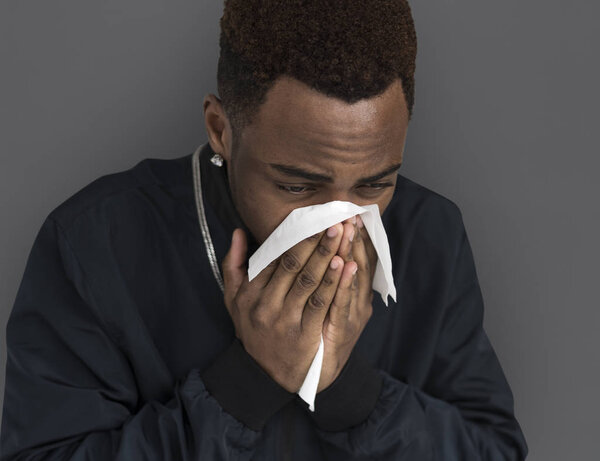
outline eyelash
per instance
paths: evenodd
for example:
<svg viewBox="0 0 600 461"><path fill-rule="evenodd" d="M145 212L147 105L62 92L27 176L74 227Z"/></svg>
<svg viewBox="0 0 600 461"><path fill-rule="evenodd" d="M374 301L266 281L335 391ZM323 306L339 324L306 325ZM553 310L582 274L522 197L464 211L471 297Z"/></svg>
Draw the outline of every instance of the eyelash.
<svg viewBox="0 0 600 461"><path fill-rule="evenodd" d="M302 195L305 191L300 192L289 190L293 188L304 189L309 189L308 187L302 186L287 186L278 184L277 186L279 189L294 195ZM390 183L373 183L364 185L374 190L382 190L388 187L394 186Z"/></svg>

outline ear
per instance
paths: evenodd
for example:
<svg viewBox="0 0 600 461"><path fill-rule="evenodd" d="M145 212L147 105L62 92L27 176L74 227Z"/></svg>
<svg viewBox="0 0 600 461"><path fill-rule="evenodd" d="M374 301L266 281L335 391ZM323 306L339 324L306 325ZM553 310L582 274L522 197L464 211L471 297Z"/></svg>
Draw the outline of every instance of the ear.
<svg viewBox="0 0 600 461"><path fill-rule="evenodd" d="M204 98L203 104L205 125L209 144L214 152L222 155L226 162L229 162L231 157L232 135L231 125L226 115L220 98L213 94L207 94Z"/></svg>

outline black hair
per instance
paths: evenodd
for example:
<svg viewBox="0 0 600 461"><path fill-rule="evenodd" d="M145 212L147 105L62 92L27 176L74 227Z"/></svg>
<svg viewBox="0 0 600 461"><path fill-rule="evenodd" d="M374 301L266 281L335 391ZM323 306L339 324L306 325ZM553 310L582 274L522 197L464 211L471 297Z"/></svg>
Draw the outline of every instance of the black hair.
<svg viewBox="0 0 600 461"><path fill-rule="evenodd" d="M217 75L218 92L234 133L234 145L237 133L249 124L277 78L284 75L295 78L326 95L338 98L349 103L381 94L396 79L400 79L410 118L414 102L414 78L416 54L416 34L409 4L406 0L225 0L224 11L221 21L220 50Z"/></svg>

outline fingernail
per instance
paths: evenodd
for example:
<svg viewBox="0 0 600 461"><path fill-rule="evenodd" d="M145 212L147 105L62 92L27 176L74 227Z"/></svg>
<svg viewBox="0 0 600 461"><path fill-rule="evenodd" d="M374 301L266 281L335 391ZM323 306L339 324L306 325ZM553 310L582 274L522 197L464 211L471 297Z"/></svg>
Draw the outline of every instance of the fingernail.
<svg viewBox="0 0 600 461"><path fill-rule="evenodd" d="M335 270L336 269L338 268L339 264L337 260L335 258L331 260L330 267Z"/></svg>
<svg viewBox="0 0 600 461"><path fill-rule="evenodd" d="M356 224L357 221L356 216L355 214L352 219L353 224Z"/></svg>
<svg viewBox="0 0 600 461"><path fill-rule="evenodd" d="M331 238L335 237L336 236L338 232L337 227L333 226L335 227L330 227L327 231L327 236Z"/></svg>
<svg viewBox="0 0 600 461"><path fill-rule="evenodd" d="M353 275L357 272L358 268L357 264L352 271L352 275Z"/></svg>
<svg viewBox="0 0 600 461"><path fill-rule="evenodd" d="M354 237L354 229L352 229L349 236L349 241L352 242Z"/></svg>
<svg viewBox="0 0 600 461"><path fill-rule="evenodd" d="M360 216L359 214L358 219L358 226L359 228L363 228L364 226L364 224L361 217Z"/></svg>

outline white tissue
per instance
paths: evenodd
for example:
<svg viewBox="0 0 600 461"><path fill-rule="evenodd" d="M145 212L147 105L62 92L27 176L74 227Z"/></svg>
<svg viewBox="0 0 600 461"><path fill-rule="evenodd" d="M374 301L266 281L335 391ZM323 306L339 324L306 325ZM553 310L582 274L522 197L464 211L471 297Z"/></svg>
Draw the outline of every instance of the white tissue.
<svg viewBox="0 0 600 461"><path fill-rule="evenodd" d="M379 292L386 306L388 305L388 295L396 302L396 291L392 275L391 258L387 236L380 217L379 208L377 204L361 206L345 201L333 201L331 202L294 209L268 237L249 259L248 276L249 282L264 269L267 265L289 249L304 239L322 231L355 215L360 215L378 256L378 259L372 286L375 291ZM324 347L322 335L320 345L302 386L298 392L301 398L309 404L309 409L314 412L314 403L322 366Z"/></svg>

